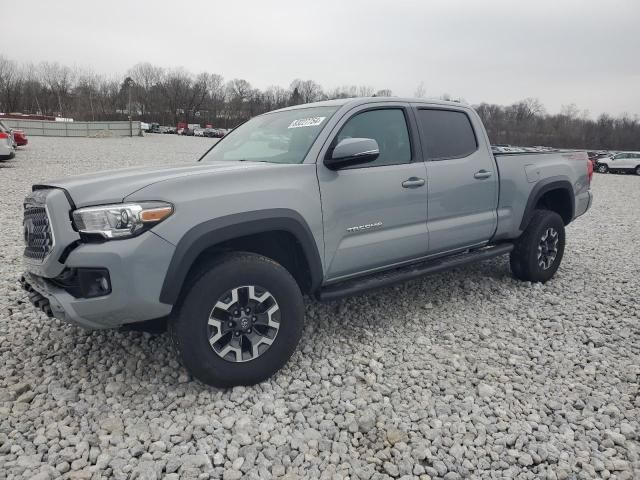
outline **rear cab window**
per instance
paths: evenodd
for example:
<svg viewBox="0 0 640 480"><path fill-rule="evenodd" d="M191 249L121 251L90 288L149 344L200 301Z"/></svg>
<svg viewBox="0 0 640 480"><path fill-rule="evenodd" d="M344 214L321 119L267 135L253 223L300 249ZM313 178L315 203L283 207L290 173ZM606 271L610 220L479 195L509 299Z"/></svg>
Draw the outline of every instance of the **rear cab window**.
<svg viewBox="0 0 640 480"><path fill-rule="evenodd" d="M478 149L478 141L470 119L466 113L461 111L438 108L428 108L418 107L416 112L423 145L423 155L425 160L434 161L467 157Z"/></svg>

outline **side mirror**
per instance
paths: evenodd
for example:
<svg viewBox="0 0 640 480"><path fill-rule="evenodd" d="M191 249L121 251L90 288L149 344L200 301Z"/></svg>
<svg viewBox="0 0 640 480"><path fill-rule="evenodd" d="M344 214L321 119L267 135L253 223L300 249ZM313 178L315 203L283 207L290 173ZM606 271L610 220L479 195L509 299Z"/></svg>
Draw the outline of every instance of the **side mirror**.
<svg viewBox="0 0 640 480"><path fill-rule="evenodd" d="M375 139L367 138L347 138L339 142L328 157L324 161L325 166L331 170L336 170L350 166L371 162L378 158L379 154L379 148Z"/></svg>

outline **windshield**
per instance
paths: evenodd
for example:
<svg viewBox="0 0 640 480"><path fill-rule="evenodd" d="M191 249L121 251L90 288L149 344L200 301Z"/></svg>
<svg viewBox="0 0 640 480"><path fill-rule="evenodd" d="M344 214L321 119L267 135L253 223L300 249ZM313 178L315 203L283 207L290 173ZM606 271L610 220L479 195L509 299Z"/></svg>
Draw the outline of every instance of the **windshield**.
<svg viewBox="0 0 640 480"><path fill-rule="evenodd" d="M216 145L201 159L206 162L219 161L251 161L277 163L301 163L321 130L338 107L314 107L270 113L253 118L235 129Z"/></svg>

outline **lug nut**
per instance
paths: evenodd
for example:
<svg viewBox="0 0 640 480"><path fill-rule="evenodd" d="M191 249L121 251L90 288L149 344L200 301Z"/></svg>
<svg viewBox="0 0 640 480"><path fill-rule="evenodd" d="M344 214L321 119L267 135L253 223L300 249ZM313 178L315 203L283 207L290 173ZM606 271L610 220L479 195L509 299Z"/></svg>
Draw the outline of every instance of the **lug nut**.
<svg viewBox="0 0 640 480"><path fill-rule="evenodd" d="M250 313L251 309L250 311L250 308L246 308L245 311L245 313L248 313L246 314Z"/></svg>
<svg viewBox="0 0 640 480"><path fill-rule="evenodd" d="M255 316L253 316L252 319L253 322L256 322L257 321L257 317Z"/></svg>
<svg viewBox="0 0 640 480"><path fill-rule="evenodd" d="M248 334L252 333L252 331L250 327L247 331L247 333L250 333Z"/></svg>
<svg viewBox="0 0 640 480"><path fill-rule="evenodd" d="M235 336L239 336L240 334L240 332L235 332Z"/></svg>
<svg viewBox="0 0 640 480"><path fill-rule="evenodd" d="M228 326L231 327L233 327L233 322L228 322Z"/></svg>
<svg viewBox="0 0 640 480"><path fill-rule="evenodd" d="M234 315L238 316L240 313L238 310L235 310L234 313Z"/></svg>

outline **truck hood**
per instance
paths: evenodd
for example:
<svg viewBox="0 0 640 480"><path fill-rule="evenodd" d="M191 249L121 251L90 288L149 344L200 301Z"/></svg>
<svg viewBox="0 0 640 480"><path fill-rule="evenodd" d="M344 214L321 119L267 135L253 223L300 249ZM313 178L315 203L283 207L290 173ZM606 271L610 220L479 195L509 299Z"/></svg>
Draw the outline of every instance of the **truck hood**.
<svg viewBox="0 0 640 480"><path fill-rule="evenodd" d="M134 167L66 177L62 179L53 180L34 185L33 189L44 188L57 188L64 189L71 198L77 208L87 206L122 202L124 198L141 189L152 184L190 175L199 175L222 174L226 172L271 168L274 164L254 162L219 162L186 164L161 167Z"/></svg>

